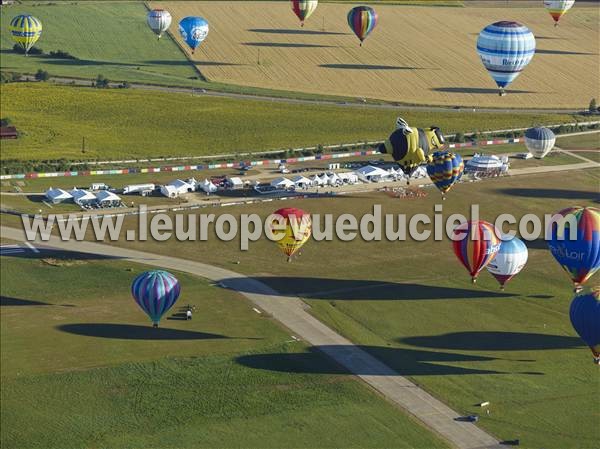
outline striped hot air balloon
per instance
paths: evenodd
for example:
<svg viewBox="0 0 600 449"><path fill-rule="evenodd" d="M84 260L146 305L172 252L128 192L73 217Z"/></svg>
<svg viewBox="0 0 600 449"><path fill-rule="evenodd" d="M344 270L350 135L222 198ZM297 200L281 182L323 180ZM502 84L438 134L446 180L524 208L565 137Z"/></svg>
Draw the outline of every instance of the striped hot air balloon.
<svg viewBox="0 0 600 449"><path fill-rule="evenodd" d="M312 225L310 215L298 208L282 208L273 213L285 218L285 231L283 231L283 237L276 241L280 248L288 257L288 262L290 262L292 257L306 242L310 238L312 230ZM280 237L282 232L273 228L273 236Z"/></svg>
<svg viewBox="0 0 600 449"><path fill-rule="evenodd" d="M304 21L308 19L316 9L318 5L318 0L291 0L292 6L293 11L300 21L302 27L304 25Z"/></svg>
<svg viewBox="0 0 600 449"><path fill-rule="evenodd" d="M454 184L460 180L464 170L464 164L460 155L445 151L433 153L432 159L427 165L427 172L434 185L441 191L443 199L445 199L445 194L451 189Z"/></svg>
<svg viewBox="0 0 600 449"><path fill-rule="evenodd" d="M548 230L549 236L548 245L552 254L557 261L569 275L577 291L600 267L600 209L592 207L569 207L554 214L563 217L559 222L553 222ZM576 227L575 235L571 236L573 223ZM572 224L569 219L574 220Z"/></svg>
<svg viewBox="0 0 600 449"><path fill-rule="evenodd" d="M180 285L177 279L171 274L165 271L159 270L153 270L142 273L133 281L131 289L132 295L138 305L150 318L154 327L158 327L161 318L176 302L180 294Z"/></svg>
<svg viewBox="0 0 600 449"><path fill-rule="evenodd" d="M596 287L590 291L582 292L575 296L570 307L570 319L573 327L578 334L582 339L590 348L594 356L594 362L600 365L600 288Z"/></svg>
<svg viewBox="0 0 600 449"><path fill-rule="evenodd" d="M26 14L15 16L11 21L9 27L9 31L13 40L20 46L22 47L26 55L40 37L42 32L42 24L40 20L33 16Z"/></svg>
<svg viewBox="0 0 600 449"><path fill-rule="evenodd" d="M554 26L557 26L561 18L566 12L572 8L575 3L575 0L544 0L544 5L554 20L555 22Z"/></svg>
<svg viewBox="0 0 600 449"><path fill-rule="evenodd" d="M154 9L149 11L147 17L147 21L148 25L153 32L158 35L158 39L160 39L163 32L167 31L170 26L172 19L171 14L167 11L163 9Z"/></svg>
<svg viewBox="0 0 600 449"><path fill-rule="evenodd" d="M556 136L550 129L543 127L535 127L527 130L525 134L525 144L529 152L537 159L541 159L547 155L554 147L556 140Z"/></svg>
<svg viewBox="0 0 600 449"><path fill-rule="evenodd" d="M454 253L472 277L472 282L475 283L479 272L489 264L496 255L500 248L499 232L491 223L481 220L464 223L455 228L453 238L453 245Z"/></svg>
<svg viewBox="0 0 600 449"><path fill-rule="evenodd" d="M357 6L350 10L347 17L348 23L350 27L360 41L360 45L373 30L377 24L378 20L378 15L373 8L366 6Z"/></svg>
<svg viewBox="0 0 600 449"><path fill-rule="evenodd" d="M500 89L499 96L504 96L506 87L515 80L530 62L535 54L536 44L534 35L527 27L516 22L506 21L500 21L487 26L481 31L477 43L477 51L483 64Z"/></svg>
<svg viewBox="0 0 600 449"><path fill-rule="evenodd" d="M516 236L511 238L503 238L500 244L500 248L498 252L491 262L487 265L487 269L498 281L503 291L505 287L505 284L509 281L523 269L528 259L528 250L525 244Z"/></svg>

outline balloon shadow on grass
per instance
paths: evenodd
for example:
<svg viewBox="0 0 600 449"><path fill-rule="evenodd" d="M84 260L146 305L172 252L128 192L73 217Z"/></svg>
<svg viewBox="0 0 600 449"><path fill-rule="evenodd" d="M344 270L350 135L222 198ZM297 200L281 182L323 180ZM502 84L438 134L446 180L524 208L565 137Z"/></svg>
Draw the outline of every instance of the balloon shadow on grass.
<svg viewBox="0 0 600 449"><path fill-rule="evenodd" d="M580 339L575 337L535 333L505 332L468 331L436 335L399 338L399 342L413 346L436 349L476 351L511 351L564 349L577 348L582 346Z"/></svg>
<svg viewBox="0 0 600 449"><path fill-rule="evenodd" d="M435 88L431 88L430 90L436 92L449 93L453 93L458 94L460 93L467 94L490 95L488 94L498 95L499 90L496 88L485 88L463 87L439 87ZM518 94L516 93L522 94L539 93L541 92L537 92L525 90L517 90L507 89L508 94Z"/></svg>
<svg viewBox="0 0 600 449"><path fill-rule="evenodd" d="M150 65L180 65L184 66L188 65L207 66L240 66L244 64L215 61L195 61L191 62L186 60L185 61L177 60L149 60L143 62Z"/></svg>
<svg viewBox="0 0 600 449"><path fill-rule="evenodd" d="M4 296L0 296L0 306L48 306L52 305L52 304L34 300L25 299L9 297Z"/></svg>
<svg viewBox="0 0 600 449"><path fill-rule="evenodd" d="M57 329L63 332L83 336L113 339L140 340L198 340L221 339L228 339L232 338L223 335L186 330L163 328L165 327L154 328L151 326L146 326L122 324L88 323L78 323L76 324L68 324L57 326Z"/></svg>
<svg viewBox="0 0 600 449"><path fill-rule="evenodd" d="M497 191L505 195L522 197L537 198L561 199L588 200L598 202L600 201L600 194L597 192L576 190L539 188L504 188Z"/></svg>
<svg viewBox="0 0 600 449"><path fill-rule="evenodd" d="M287 43L265 42L246 42L241 45L256 47L261 47L284 48L333 48L336 46L316 44L294 43Z"/></svg>
<svg viewBox="0 0 600 449"><path fill-rule="evenodd" d="M397 374L405 376L436 375L510 374L504 372L445 365L444 362L454 363L467 362L483 362L496 360L496 358L483 356L447 353L443 352L372 346L331 345L309 347L306 353L282 353L247 355L238 357L235 361L244 366L257 369L290 373L342 375L351 374L349 370L331 360L347 360L348 365L352 366L353 373L361 375L387 376ZM385 364L367 361L362 363L361 358L365 356L362 351L366 352ZM525 373L536 375L541 373ZM324 357L329 354L330 358Z"/></svg>
<svg viewBox="0 0 600 449"><path fill-rule="evenodd" d="M249 29L246 31L258 33L275 34L301 35L347 35L350 33L324 31L304 29Z"/></svg>
<svg viewBox="0 0 600 449"><path fill-rule="evenodd" d="M552 50L538 49L534 52L537 54L561 55L579 55L594 56L598 56L598 54L596 53L582 52L568 51L558 50Z"/></svg>
<svg viewBox="0 0 600 449"><path fill-rule="evenodd" d="M507 293L477 289L469 289L446 287L441 287L411 283L397 283L368 280L354 280L300 277L268 277L250 277L250 282L245 278L232 278L221 281L221 285L237 291L251 293L263 293L261 286L267 286L284 296L299 296L312 299L335 300L424 300L447 299L494 298L509 298L515 296Z"/></svg>
<svg viewBox="0 0 600 449"><path fill-rule="evenodd" d="M377 65L363 64L322 64L318 66L322 68L337 69L345 69L368 70L422 70L424 69L419 67L405 66Z"/></svg>

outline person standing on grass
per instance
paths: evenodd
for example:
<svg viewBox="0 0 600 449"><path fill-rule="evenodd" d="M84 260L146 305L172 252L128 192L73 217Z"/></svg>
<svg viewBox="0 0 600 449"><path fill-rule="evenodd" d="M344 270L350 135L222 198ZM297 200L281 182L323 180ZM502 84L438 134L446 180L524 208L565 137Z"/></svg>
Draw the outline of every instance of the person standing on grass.
<svg viewBox="0 0 600 449"><path fill-rule="evenodd" d="M186 313L186 318L187 320L191 320L192 318L192 313L191 308L188 308L187 312Z"/></svg>

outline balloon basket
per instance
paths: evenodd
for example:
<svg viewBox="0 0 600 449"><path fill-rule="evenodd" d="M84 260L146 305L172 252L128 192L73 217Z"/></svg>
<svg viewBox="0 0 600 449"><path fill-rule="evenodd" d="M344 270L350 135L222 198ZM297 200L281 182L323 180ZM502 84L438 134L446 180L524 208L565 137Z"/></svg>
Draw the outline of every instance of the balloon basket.
<svg viewBox="0 0 600 449"><path fill-rule="evenodd" d="M476 276L475 278L474 276L472 279L472 284L476 284L477 280Z"/></svg>
<svg viewBox="0 0 600 449"><path fill-rule="evenodd" d="M594 357L594 364L598 365L599 367L600 365L600 357Z"/></svg>
<svg viewBox="0 0 600 449"><path fill-rule="evenodd" d="M505 97L507 95L506 91L502 90L499 92L499 96L501 97Z"/></svg>
<svg viewBox="0 0 600 449"><path fill-rule="evenodd" d="M505 286L503 285L501 285L500 288L501 291L504 291L505 290Z"/></svg>
<svg viewBox="0 0 600 449"><path fill-rule="evenodd" d="M292 261L292 257L290 256L288 256L287 261L289 263L293 262Z"/></svg>
<svg viewBox="0 0 600 449"><path fill-rule="evenodd" d="M153 323L153 328L158 328L158 323Z"/></svg>
<svg viewBox="0 0 600 449"><path fill-rule="evenodd" d="M577 294L582 292L583 290L583 286L576 284L574 286L574 290L572 291Z"/></svg>

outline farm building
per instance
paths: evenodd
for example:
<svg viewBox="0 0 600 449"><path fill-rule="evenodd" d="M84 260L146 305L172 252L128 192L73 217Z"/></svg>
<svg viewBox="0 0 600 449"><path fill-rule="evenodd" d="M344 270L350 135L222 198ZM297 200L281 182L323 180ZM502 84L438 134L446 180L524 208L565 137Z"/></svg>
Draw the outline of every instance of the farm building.
<svg viewBox="0 0 600 449"><path fill-rule="evenodd" d="M98 204L102 207L117 207L121 205L121 198L117 195L112 192L105 190L101 190L96 195L96 200Z"/></svg>
<svg viewBox="0 0 600 449"><path fill-rule="evenodd" d="M13 126L8 126L6 127L0 127L0 138L3 139L15 139L18 137L18 133L15 127Z"/></svg>
<svg viewBox="0 0 600 449"><path fill-rule="evenodd" d="M95 194L83 189L73 188L69 193L72 197L74 202L79 205L82 206L90 205L96 203L97 199Z"/></svg>
<svg viewBox="0 0 600 449"><path fill-rule="evenodd" d="M68 192L62 189L58 188L51 188L46 191L45 195L48 201L54 204L58 204L64 202L73 200L72 195Z"/></svg>

